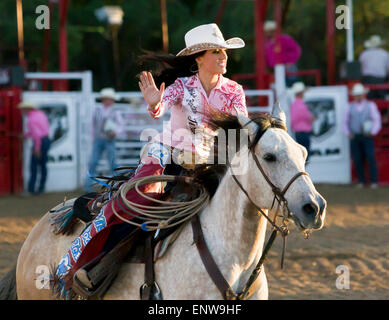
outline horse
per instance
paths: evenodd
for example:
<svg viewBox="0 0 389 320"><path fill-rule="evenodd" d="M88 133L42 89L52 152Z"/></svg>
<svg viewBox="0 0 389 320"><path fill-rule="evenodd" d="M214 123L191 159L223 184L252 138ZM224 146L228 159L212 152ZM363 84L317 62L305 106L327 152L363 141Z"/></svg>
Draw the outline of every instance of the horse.
<svg viewBox="0 0 389 320"><path fill-rule="evenodd" d="M305 169L307 150L293 140L286 130L284 115L280 109L273 107L271 114L266 117L258 117L259 121L240 115L233 117L230 128L244 128L252 147L238 149L232 156L214 194L199 216L205 241L222 275L234 292L239 292L248 280L260 259L264 246L271 209L274 205L275 190L283 190L284 201L280 204L288 210L297 230L304 232L322 229L326 214L326 200L318 193ZM208 274L193 240L193 234L190 224L186 224L178 237L164 256L155 262L155 277L164 298L168 300L185 299L223 299L223 295ZM46 213L32 229L21 248L17 261L16 269L11 272L9 277L16 277L17 299L57 299L48 286L42 286L38 280L39 270L45 267L56 266L71 245L75 235L79 235L84 227L81 222L75 225L73 235L54 235L49 224L49 213ZM139 299L139 289L144 282L144 264L132 263L123 263L115 281L107 291L103 299L112 300ZM268 286L264 266L260 271L255 282L255 287L249 299L268 299ZM237 175L236 170L243 161L246 169ZM70 205L75 201L72 199L58 205L55 209L63 205ZM258 213L260 207L263 214Z"/></svg>

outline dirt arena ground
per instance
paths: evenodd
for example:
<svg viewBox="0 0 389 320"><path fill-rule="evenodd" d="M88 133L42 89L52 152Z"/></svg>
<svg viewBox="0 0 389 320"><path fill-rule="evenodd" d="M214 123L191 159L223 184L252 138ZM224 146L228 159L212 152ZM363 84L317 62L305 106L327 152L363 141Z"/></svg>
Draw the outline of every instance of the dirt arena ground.
<svg viewBox="0 0 389 320"><path fill-rule="evenodd" d="M316 187L328 201L328 207L326 225L322 230L314 232L307 241L292 227L291 234L288 238L286 258L284 270L280 270L281 239L277 239L275 247L270 252L266 266L269 288L270 299L389 299L389 188L381 188L377 190L365 189L357 189L347 186L320 185ZM68 199L78 196L76 191L66 193L52 193L34 197L24 197L20 196L0 197L0 279L11 268L16 261L20 247L33 226L46 211L62 201L65 194ZM335 282L339 276L344 275L342 266L346 266L349 270L350 282L350 289L338 289ZM341 266L342 273L336 273L337 266Z"/></svg>

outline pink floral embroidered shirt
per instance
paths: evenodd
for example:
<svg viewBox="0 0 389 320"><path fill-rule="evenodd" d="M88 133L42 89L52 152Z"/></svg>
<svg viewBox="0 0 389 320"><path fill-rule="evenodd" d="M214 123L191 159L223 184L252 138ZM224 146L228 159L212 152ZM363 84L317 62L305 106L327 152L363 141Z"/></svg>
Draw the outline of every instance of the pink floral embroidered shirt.
<svg viewBox="0 0 389 320"><path fill-rule="evenodd" d="M166 88L162 101L155 113L148 112L154 118L160 118L167 110L171 110L170 122L164 124L163 132L154 138L154 140L182 150L188 150L197 152L193 142L195 131L207 130L204 116L204 112L212 108L231 114L237 115L239 113L247 116L247 111L244 91L241 85L231 80L220 75L217 83L208 96L203 88L200 80L197 74L190 77L179 78L171 85Z"/></svg>

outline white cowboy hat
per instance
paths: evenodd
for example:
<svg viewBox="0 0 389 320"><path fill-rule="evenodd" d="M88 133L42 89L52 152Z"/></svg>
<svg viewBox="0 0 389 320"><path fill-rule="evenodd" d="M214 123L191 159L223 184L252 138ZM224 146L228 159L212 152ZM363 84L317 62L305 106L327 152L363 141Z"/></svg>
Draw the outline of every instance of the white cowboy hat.
<svg viewBox="0 0 389 320"><path fill-rule="evenodd" d="M372 35L369 39L364 42L364 46L367 48L376 48L380 46L385 43L385 41L381 39L382 38L378 35Z"/></svg>
<svg viewBox="0 0 389 320"><path fill-rule="evenodd" d="M291 90L294 94L297 94L306 90L305 84L302 82L295 82L292 87Z"/></svg>
<svg viewBox="0 0 389 320"><path fill-rule="evenodd" d="M192 29L185 34L185 40L186 48L180 51L176 56L185 56L194 54L201 51L212 49L235 49L244 47L245 45L244 41L240 38L235 37L225 41L223 36L220 30L215 23L209 24L201 25Z"/></svg>
<svg viewBox="0 0 389 320"><path fill-rule="evenodd" d="M267 31L271 31L276 30L277 26L276 22L272 20L269 20L265 22L264 26L264 30Z"/></svg>
<svg viewBox="0 0 389 320"><path fill-rule="evenodd" d="M117 100L118 98L118 96L116 94L114 89L112 88L103 88L100 92L100 98L108 98L113 100Z"/></svg>
<svg viewBox="0 0 389 320"><path fill-rule="evenodd" d="M369 89L364 87L361 83L358 83L354 85L352 89L351 94L353 96L363 95L369 92Z"/></svg>
<svg viewBox="0 0 389 320"><path fill-rule="evenodd" d="M23 109L38 109L38 108L33 102L29 101L24 101L18 104L18 108Z"/></svg>

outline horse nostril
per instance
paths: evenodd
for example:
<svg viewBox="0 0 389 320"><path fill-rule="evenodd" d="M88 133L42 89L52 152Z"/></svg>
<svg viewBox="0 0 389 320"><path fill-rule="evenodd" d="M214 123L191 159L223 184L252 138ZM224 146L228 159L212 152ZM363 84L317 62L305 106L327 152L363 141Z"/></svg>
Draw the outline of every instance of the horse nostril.
<svg viewBox="0 0 389 320"><path fill-rule="evenodd" d="M324 211L325 210L327 205L326 201L322 198L319 198L318 202L319 204L319 214L322 215Z"/></svg>
<svg viewBox="0 0 389 320"><path fill-rule="evenodd" d="M303 210L306 214L311 215L316 215L318 211L318 207L314 204L312 203L308 203L303 206Z"/></svg>

